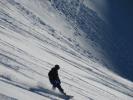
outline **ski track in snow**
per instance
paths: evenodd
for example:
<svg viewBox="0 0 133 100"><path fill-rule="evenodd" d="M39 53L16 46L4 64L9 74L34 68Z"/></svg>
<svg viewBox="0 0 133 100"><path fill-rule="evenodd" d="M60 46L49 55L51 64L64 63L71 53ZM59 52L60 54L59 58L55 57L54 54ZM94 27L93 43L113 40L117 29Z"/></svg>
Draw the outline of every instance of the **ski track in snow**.
<svg viewBox="0 0 133 100"><path fill-rule="evenodd" d="M59 64L61 66L61 70L59 72L60 78L61 76L62 86L66 93L70 94L75 97L71 100L133 100L133 83L127 80L122 78L116 74L107 69L106 67L95 60L95 55L99 59L101 54L97 53L92 47L88 47L87 50L92 53L86 53L86 48L82 47L81 44L84 44L86 40L83 35L82 31L78 30L71 25L71 22L68 22L63 14L52 6L50 0L44 0L46 1L38 0L0 0L0 99L5 100L23 100L68 100L67 98L59 93L58 90L54 91L52 90L47 76L48 72L55 64ZM82 33L79 35L75 35L79 31Z"/></svg>

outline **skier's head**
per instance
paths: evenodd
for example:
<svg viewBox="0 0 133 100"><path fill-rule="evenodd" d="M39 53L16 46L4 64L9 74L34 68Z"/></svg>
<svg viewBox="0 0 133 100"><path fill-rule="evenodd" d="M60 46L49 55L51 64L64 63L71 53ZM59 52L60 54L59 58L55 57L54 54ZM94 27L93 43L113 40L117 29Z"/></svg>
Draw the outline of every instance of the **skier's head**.
<svg viewBox="0 0 133 100"><path fill-rule="evenodd" d="M59 70L60 69L59 65L55 65L55 69Z"/></svg>

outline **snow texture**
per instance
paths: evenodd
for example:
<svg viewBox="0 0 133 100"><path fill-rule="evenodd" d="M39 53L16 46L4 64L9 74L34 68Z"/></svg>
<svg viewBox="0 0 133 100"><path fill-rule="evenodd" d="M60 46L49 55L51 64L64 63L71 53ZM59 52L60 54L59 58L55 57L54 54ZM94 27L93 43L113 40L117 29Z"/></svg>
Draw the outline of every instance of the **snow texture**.
<svg viewBox="0 0 133 100"><path fill-rule="evenodd" d="M2 94L0 94L0 100L18 100L16 99L15 99L11 97L6 96Z"/></svg>

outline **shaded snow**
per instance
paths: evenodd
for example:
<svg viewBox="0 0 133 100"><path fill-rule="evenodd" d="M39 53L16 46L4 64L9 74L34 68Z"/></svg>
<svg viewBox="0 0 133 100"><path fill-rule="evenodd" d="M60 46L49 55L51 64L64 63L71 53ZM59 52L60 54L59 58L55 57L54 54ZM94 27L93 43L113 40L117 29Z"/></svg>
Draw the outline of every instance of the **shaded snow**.
<svg viewBox="0 0 133 100"><path fill-rule="evenodd" d="M18 100L16 99L11 97L5 96L7 95L0 94L0 99L3 100Z"/></svg>

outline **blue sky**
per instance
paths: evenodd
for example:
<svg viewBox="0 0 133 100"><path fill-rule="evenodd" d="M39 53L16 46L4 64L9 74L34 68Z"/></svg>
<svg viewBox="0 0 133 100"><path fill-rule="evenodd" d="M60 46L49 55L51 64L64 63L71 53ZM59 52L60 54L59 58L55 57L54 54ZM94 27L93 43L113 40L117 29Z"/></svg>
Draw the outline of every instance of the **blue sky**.
<svg viewBox="0 0 133 100"><path fill-rule="evenodd" d="M117 72L124 77L128 79L133 81L133 5L133 0L108 0L108 10L107 14L110 24L111 22L112 28L112 35L113 37L111 41L112 41L113 47L110 46L112 51L107 51L110 56L111 56L112 60L116 66L115 67Z"/></svg>

